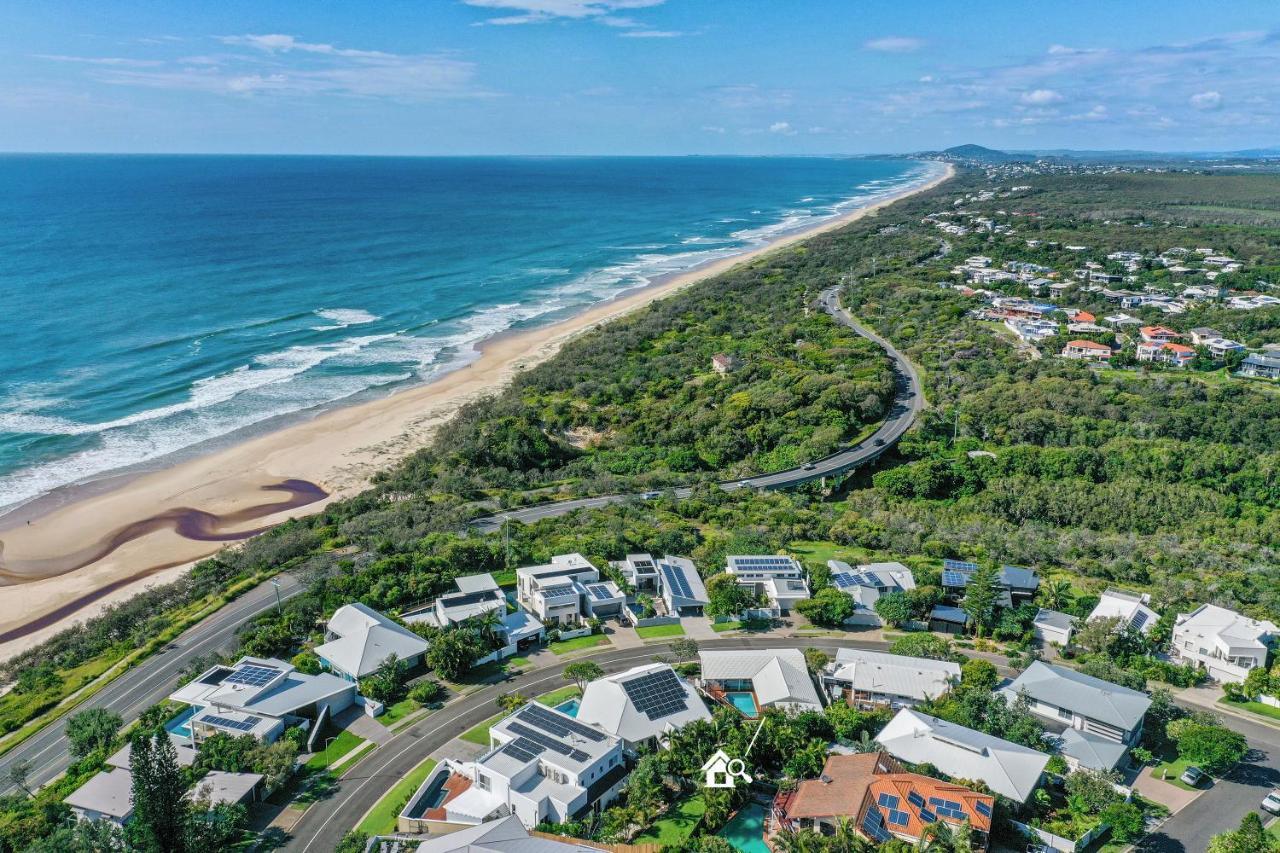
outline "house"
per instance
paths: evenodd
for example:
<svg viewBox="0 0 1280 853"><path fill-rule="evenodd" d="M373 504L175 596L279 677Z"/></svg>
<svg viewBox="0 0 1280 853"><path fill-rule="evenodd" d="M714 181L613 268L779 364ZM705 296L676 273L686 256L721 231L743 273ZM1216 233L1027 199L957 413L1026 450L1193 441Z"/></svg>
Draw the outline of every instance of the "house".
<svg viewBox="0 0 1280 853"><path fill-rule="evenodd" d="M1103 318L1102 322L1115 327L1119 327L1136 326L1141 325L1141 320L1125 313L1121 312Z"/></svg>
<svg viewBox="0 0 1280 853"><path fill-rule="evenodd" d="M1094 314L1080 309L1068 309L1066 312L1070 320L1074 323L1095 323L1097 318Z"/></svg>
<svg viewBox="0 0 1280 853"><path fill-rule="evenodd" d="M325 667L340 677L354 682L376 671L383 662L393 655L411 667L420 665L429 644L425 639L364 604L357 602L339 607L328 622L325 643L316 647L314 651Z"/></svg>
<svg viewBox="0 0 1280 853"><path fill-rule="evenodd" d="M177 735L170 733L169 738L175 749L177 763L179 767L193 767L198 754L197 750L186 743ZM105 760L108 766L127 770L130 769L131 751L131 743L126 742L124 746Z"/></svg>
<svg viewBox="0 0 1280 853"><path fill-rule="evenodd" d="M1136 345L1135 356L1138 361L1166 363L1181 367L1191 362L1197 354L1193 348L1178 343L1143 343Z"/></svg>
<svg viewBox="0 0 1280 853"><path fill-rule="evenodd" d="M1209 340L1223 337L1222 333L1215 329L1207 327L1197 327L1192 329L1188 332L1192 344L1196 346L1205 345Z"/></svg>
<svg viewBox="0 0 1280 853"><path fill-rule="evenodd" d="M193 788L187 792L186 797L192 800L207 803L210 807L227 804L231 805L255 802L259 797L262 784L265 778L262 774L218 771L212 770L199 780Z"/></svg>
<svg viewBox="0 0 1280 853"><path fill-rule="evenodd" d="M657 593L661 588L661 577L655 560L651 554L628 554L624 560L611 563L622 575L625 581L638 593Z"/></svg>
<svg viewBox="0 0 1280 853"><path fill-rule="evenodd" d="M848 819L864 837L879 844L896 837L914 845L923 836L928 825L939 821L956 826L967 823L972 831L971 849L984 850L987 846L994 806L994 796L975 792L965 787L907 771L885 751L861 754L828 756L819 779L802 780L792 790L779 792L773 801L769 825L771 832L808 829L827 836L834 835L840 822Z"/></svg>
<svg viewBox="0 0 1280 853"><path fill-rule="evenodd" d="M1063 648L1068 647L1075 627L1075 617L1057 611L1041 608L1037 613L1032 624L1033 635L1042 643L1051 643Z"/></svg>
<svg viewBox="0 0 1280 853"><path fill-rule="evenodd" d="M1058 324L1054 322L1045 320L1021 320L1012 318L1005 320L1004 325L1020 339L1026 342L1033 342L1054 336L1058 330Z"/></svg>
<svg viewBox="0 0 1280 853"><path fill-rule="evenodd" d="M508 815L486 823L465 827L424 838L415 849L419 853L598 853L600 848L577 842L566 836L562 842L539 836L532 836L516 815ZM402 833L418 834L417 821L402 814L399 828ZM418 810L426 784L410 799L405 811ZM435 781L429 777L428 782Z"/></svg>
<svg viewBox="0 0 1280 853"><path fill-rule="evenodd" d="M1001 589L1000 606L1014 606L1035 596L1039 586L1039 579L1035 572L1024 567L1005 565L999 569L998 583ZM960 597L978 568L977 563L948 559L944 559L941 582L944 592L954 597Z"/></svg>
<svg viewBox="0 0 1280 853"><path fill-rule="evenodd" d="M915 589L916 585L912 571L900 562L861 564L855 569L845 562L833 559L828 561L827 565L831 572L831 581L834 586L852 598L856 608L854 616L849 621L856 624L883 625L883 620L875 613L874 605L883 595Z"/></svg>
<svg viewBox="0 0 1280 853"><path fill-rule="evenodd" d="M1140 328L1139 333L1142 340L1147 343L1158 344L1170 343L1179 339L1181 335L1175 331L1162 326L1144 326Z"/></svg>
<svg viewBox="0 0 1280 853"><path fill-rule="evenodd" d="M1138 595L1108 588L1102 595L1098 603L1085 621L1091 621L1102 618L1119 618L1118 630L1131 628L1147 635L1160 617L1156 612L1147 606L1151 597L1147 594Z"/></svg>
<svg viewBox="0 0 1280 853"><path fill-rule="evenodd" d="M625 604L626 596L612 580L603 580L598 582L582 584L583 599L585 607L585 613L592 618L606 618L620 615L622 609Z"/></svg>
<svg viewBox="0 0 1280 853"><path fill-rule="evenodd" d="M169 699L196 707L196 711L187 722L192 747L215 732L236 736L248 734L263 742L273 742L288 726L299 725L311 729L357 703L356 684L330 673L311 675L297 672L293 666L280 660L245 656L232 666L215 665L172 693Z"/></svg>
<svg viewBox="0 0 1280 853"><path fill-rule="evenodd" d="M1103 739L1130 748L1140 741L1145 713L1151 703L1151 698L1144 693L1089 676L1069 668L1035 661L1008 686L999 691L1011 702L1023 695L1029 700L1029 709L1033 714L1075 730L1086 740ZM1112 765L1090 768L1109 770L1116 766ZM1116 757L1117 764L1125 750L1121 749Z"/></svg>
<svg viewBox="0 0 1280 853"><path fill-rule="evenodd" d="M846 703L863 710L869 710L879 706L906 707L937 698L960 682L960 666L953 662L891 654L850 648L839 648L835 659L826 666L821 678L823 688L829 699Z"/></svg>
<svg viewBox="0 0 1280 853"><path fill-rule="evenodd" d="M404 621L410 624L425 623L437 628L446 628L472 618L481 616L492 611L506 614L506 598L490 573L455 578L454 583L458 591L440 596L427 607L403 613Z"/></svg>
<svg viewBox="0 0 1280 853"><path fill-rule="evenodd" d="M1246 357L1241 363L1238 375L1255 378L1280 379L1280 356L1267 354L1253 353Z"/></svg>
<svg viewBox="0 0 1280 853"><path fill-rule="evenodd" d="M1113 352L1109 346L1084 339L1078 339L1067 342L1060 354L1064 358L1087 360L1108 360Z"/></svg>
<svg viewBox="0 0 1280 853"><path fill-rule="evenodd" d="M729 703L749 717L753 717L766 707L777 707L786 710L822 710L821 701L808 670L804 655L799 649L767 649L761 650L700 651L701 673L700 686L714 701Z"/></svg>
<svg viewBox="0 0 1280 853"><path fill-rule="evenodd" d="M749 587L758 595L763 595L768 601L767 612L761 615L776 617L787 615L794 607L797 602L811 598L803 567L792 557L781 555L733 555L727 557L726 572L736 580L739 586Z"/></svg>
<svg viewBox="0 0 1280 853"><path fill-rule="evenodd" d="M651 663L601 678L588 684L581 698L575 718L580 722L594 726L622 740L624 749L634 753L640 746L653 746L664 740L667 734L697 720L710 720L711 715L698 693L666 663Z"/></svg>
<svg viewBox="0 0 1280 853"><path fill-rule="evenodd" d="M726 375L736 368L737 364L737 359L730 355L721 353L713 356L711 360L713 370L720 375Z"/></svg>
<svg viewBox="0 0 1280 853"><path fill-rule="evenodd" d="M959 607L942 604L937 604L931 610L928 622L929 631L958 635L965 633L969 620L968 612Z"/></svg>
<svg viewBox="0 0 1280 853"><path fill-rule="evenodd" d="M490 749L471 762L445 761L428 777L400 818L432 825L431 832L441 831L442 825L469 826L513 814L529 830L542 822L561 823L580 819L609 804L617 795L628 773L621 739L537 702L528 703L490 727Z"/></svg>
<svg viewBox="0 0 1280 853"><path fill-rule="evenodd" d="M1234 611L1211 604L1203 604L1190 613L1176 615L1170 651L1176 660L1195 665L1219 682L1242 683L1251 669L1267 665L1268 655L1280 635L1280 629L1272 622L1248 618Z"/></svg>
<svg viewBox="0 0 1280 853"><path fill-rule="evenodd" d="M901 709L875 739L894 758L912 764L930 764L949 777L982 782L992 791L1019 803L1025 803L1040 784L1044 769L1050 758L1048 754L909 709Z"/></svg>
<svg viewBox="0 0 1280 853"><path fill-rule="evenodd" d="M1244 344L1222 337L1214 337L1206 340L1203 344L1208 350L1212 358L1219 361L1225 359L1226 355L1231 352L1243 352L1245 348Z"/></svg>
<svg viewBox="0 0 1280 853"><path fill-rule="evenodd" d="M662 580L662 598L669 614L677 616L701 616L709 602L708 594L694 563L690 559L682 557L664 556L657 564Z"/></svg>
<svg viewBox="0 0 1280 853"><path fill-rule="evenodd" d="M63 800L77 819L94 821L103 820L122 826L130 820L133 812L132 789L132 776L129 770L117 768L107 772L101 772L91 778Z"/></svg>
<svg viewBox="0 0 1280 853"><path fill-rule="evenodd" d="M563 625L575 625L581 622L584 610L582 600L584 593L583 584L598 582L600 577L599 571L579 553L552 556L550 564L517 568L517 592L519 603L542 622L553 622Z"/></svg>

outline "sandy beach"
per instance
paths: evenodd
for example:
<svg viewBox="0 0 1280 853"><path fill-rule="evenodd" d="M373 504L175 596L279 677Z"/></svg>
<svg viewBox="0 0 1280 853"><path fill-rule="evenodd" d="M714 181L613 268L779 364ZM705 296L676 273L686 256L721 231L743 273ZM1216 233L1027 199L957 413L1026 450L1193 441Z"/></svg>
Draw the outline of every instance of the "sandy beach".
<svg viewBox="0 0 1280 853"><path fill-rule="evenodd" d="M549 359L570 339L695 283L780 248L845 225L908 195L937 185L954 174L951 166L930 182L747 253L731 257L622 296L553 325L490 339L472 363L428 383L369 402L323 411L315 417L163 469L120 480L118 486L92 491L48 511L36 504L0 518L0 635L10 635L0 646L0 660L27 648L75 621L94 615L106 604L129 597L149 584L171 581L194 562L290 517L306 514L365 488L371 475L429 442L435 430L464 404L501 390L515 374ZM321 487L328 497L307 490L310 483ZM52 621L31 632L22 627Z"/></svg>

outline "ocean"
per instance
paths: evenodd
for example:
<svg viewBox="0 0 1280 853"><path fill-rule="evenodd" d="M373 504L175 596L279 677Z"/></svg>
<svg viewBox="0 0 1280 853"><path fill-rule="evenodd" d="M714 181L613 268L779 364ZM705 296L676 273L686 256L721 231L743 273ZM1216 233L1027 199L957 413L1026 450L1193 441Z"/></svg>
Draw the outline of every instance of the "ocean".
<svg viewBox="0 0 1280 853"><path fill-rule="evenodd" d="M139 466L308 412L426 381L475 357L475 344L500 332L547 323L647 283L759 245L932 177L938 164L832 158L691 157L687 158L422 158L0 155L0 508L25 502L57 488Z"/></svg>

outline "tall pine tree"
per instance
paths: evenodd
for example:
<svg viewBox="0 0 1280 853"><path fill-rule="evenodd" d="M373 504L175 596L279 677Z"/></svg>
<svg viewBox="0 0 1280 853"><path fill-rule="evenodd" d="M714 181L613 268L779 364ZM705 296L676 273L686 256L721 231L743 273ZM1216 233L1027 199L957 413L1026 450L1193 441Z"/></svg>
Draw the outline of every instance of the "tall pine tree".
<svg viewBox="0 0 1280 853"><path fill-rule="evenodd" d="M971 619L979 636L984 636L994 623L1001 595L999 572L994 563L983 563L971 577L965 589L965 594L961 606Z"/></svg>
<svg viewBox="0 0 1280 853"><path fill-rule="evenodd" d="M184 853L189 804L184 798L185 786L172 741L162 729L136 732L131 742L130 770L132 775L133 819L128 826L131 846L148 853Z"/></svg>

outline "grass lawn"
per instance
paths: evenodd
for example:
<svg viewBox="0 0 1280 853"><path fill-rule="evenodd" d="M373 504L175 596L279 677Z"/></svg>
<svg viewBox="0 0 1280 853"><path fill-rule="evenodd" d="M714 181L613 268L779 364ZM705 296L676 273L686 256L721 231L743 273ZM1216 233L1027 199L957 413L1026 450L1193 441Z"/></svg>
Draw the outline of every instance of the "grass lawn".
<svg viewBox="0 0 1280 853"><path fill-rule="evenodd" d="M320 751L316 753L307 761L305 766L309 770L323 770L336 761L364 742L363 739L344 729Z"/></svg>
<svg viewBox="0 0 1280 853"><path fill-rule="evenodd" d="M394 833L397 828L396 818L412 794L433 770L437 763L434 759L426 759L392 787L375 805L360 823L357 829L370 835Z"/></svg>
<svg viewBox="0 0 1280 853"><path fill-rule="evenodd" d="M1257 702L1234 702L1224 698L1217 700L1222 704L1235 708L1273 719L1280 720L1280 708Z"/></svg>
<svg viewBox="0 0 1280 853"><path fill-rule="evenodd" d="M839 559L854 565L868 561L873 553L869 550L860 548L843 546L831 541L807 541L802 540L789 543L787 549L803 562L823 566L831 559Z"/></svg>
<svg viewBox="0 0 1280 853"><path fill-rule="evenodd" d="M668 625L659 625L640 627L636 629L638 636L643 639L650 639L680 636L684 636L685 632L681 624L670 624Z"/></svg>
<svg viewBox="0 0 1280 853"><path fill-rule="evenodd" d="M741 628L744 623L741 621L726 621L728 622L711 623L712 630L716 632L723 632L737 630Z"/></svg>
<svg viewBox="0 0 1280 853"><path fill-rule="evenodd" d="M536 700L546 705L553 707L570 699L581 696L581 691L576 685L570 685L536 697Z"/></svg>
<svg viewBox="0 0 1280 853"><path fill-rule="evenodd" d="M505 716L509 712L501 712L479 724L461 735L460 738L468 742L487 747L490 743L489 730L492 725Z"/></svg>
<svg viewBox="0 0 1280 853"><path fill-rule="evenodd" d="M530 660L526 657L516 656L507 659L505 662L509 668L521 669L530 665Z"/></svg>
<svg viewBox="0 0 1280 853"><path fill-rule="evenodd" d="M1152 767L1149 773L1155 779L1165 781L1170 784L1187 791L1200 791L1208 787L1202 782L1201 787L1193 787L1186 784L1177 778L1191 763L1183 759L1175 757L1169 760L1164 761ZM1162 776L1166 769L1168 773L1168 778L1163 780Z"/></svg>
<svg viewBox="0 0 1280 853"><path fill-rule="evenodd" d="M669 846L681 846L688 838L705 811L706 805L701 796L694 795L678 802L660 819L633 840L635 844L653 843Z"/></svg>
<svg viewBox="0 0 1280 853"><path fill-rule="evenodd" d="M1268 833L1275 838L1280 839L1280 818L1272 821L1270 825L1266 828Z"/></svg>
<svg viewBox="0 0 1280 853"><path fill-rule="evenodd" d="M377 718L383 725L388 726L421 708L421 705L415 701L407 697L386 707L383 714Z"/></svg>
<svg viewBox="0 0 1280 853"><path fill-rule="evenodd" d="M550 643L548 647L554 654L561 655L576 651L610 644L608 637L603 634L594 634L567 640Z"/></svg>

